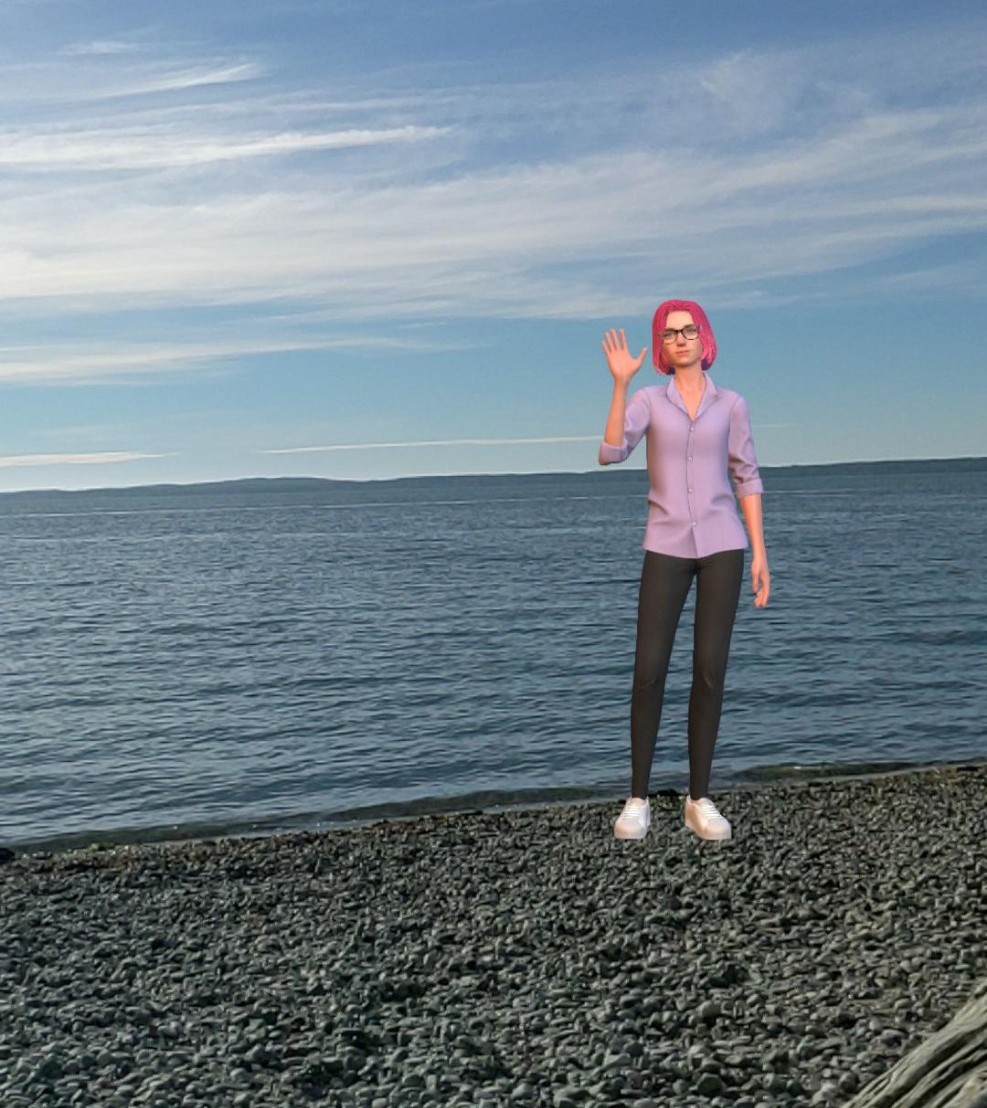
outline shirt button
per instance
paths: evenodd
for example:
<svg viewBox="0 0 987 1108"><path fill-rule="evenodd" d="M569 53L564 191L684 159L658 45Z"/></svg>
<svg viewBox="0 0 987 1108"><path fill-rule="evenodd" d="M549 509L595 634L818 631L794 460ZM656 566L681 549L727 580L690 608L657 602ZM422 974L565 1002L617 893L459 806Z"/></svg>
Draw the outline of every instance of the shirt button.
<svg viewBox="0 0 987 1108"><path fill-rule="evenodd" d="M697 526L696 521L692 521L691 527L695 527Z"/></svg>
<svg viewBox="0 0 987 1108"><path fill-rule="evenodd" d="M688 456L688 461L690 461L690 463L693 459L692 455Z"/></svg>

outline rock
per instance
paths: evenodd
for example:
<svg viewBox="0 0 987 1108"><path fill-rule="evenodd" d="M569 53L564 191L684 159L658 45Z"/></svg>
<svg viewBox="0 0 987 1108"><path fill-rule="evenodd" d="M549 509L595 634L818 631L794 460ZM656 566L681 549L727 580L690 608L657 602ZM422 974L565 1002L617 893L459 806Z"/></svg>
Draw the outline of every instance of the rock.
<svg viewBox="0 0 987 1108"><path fill-rule="evenodd" d="M983 818L987 805L987 766L963 775L939 772L799 790L736 791L730 801L740 826L756 827L755 851L715 858L689 850L614 854L609 806L474 814L321 834L44 856L21 854L0 872L4 940L0 951L0 1108L78 1107L91 1102L182 1108L318 1102L340 1108L552 1108L555 1092L561 1105L707 1105L718 1108L808 1107L825 1082L815 1104L839 1108L902 1057L908 1044L940 1030L976 984L982 946ZM880 865L860 881L860 828L879 811ZM688 921L708 905L718 924L700 933L672 928L662 901L676 896ZM892 911L908 881L916 882L911 905ZM818 908L829 918L799 920L802 903ZM368 881L389 893L368 898Z"/></svg>
<svg viewBox="0 0 987 1108"><path fill-rule="evenodd" d="M846 1108L980 1108L987 1103L987 979L983 979L976 987L970 1000L949 1023L929 1037L888 1072L870 1083L848 1104Z"/></svg>
<svg viewBox="0 0 987 1108"><path fill-rule="evenodd" d="M811 1105L827 1105L834 1104L839 1100L840 1096L838 1086L832 1082L824 1082L817 1092L812 1096Z"/></svg>
<svg viewBox="0 0 987 1108"><path fill-rule="evenodd" d="M553 1098L553 1102L554 1108L576 1108L582 1098L580 1090L572 1087L565 1087L556 1091Z"/></svg>
<svg viewBox="0 0 987 1108"><path fill-rule="evenodd" d="M701 1095L707 1097L715 1096L724 1091L726 1086L721 1078L714 1074L710 1073L703 1073L696 1085L696 1091Z"/></svg>

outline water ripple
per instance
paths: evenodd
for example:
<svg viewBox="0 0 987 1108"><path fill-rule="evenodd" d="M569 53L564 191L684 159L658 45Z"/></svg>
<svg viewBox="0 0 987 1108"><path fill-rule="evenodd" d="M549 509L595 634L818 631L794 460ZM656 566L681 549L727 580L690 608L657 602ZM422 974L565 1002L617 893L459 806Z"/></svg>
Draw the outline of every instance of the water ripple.
<svg viewBox="0 0 987 1108"><path fill-rule="evenodd" d="M22 843L215 827L247 829L456 802L456 798L620 795L628 775L627 714L645 506L642 475L626 473L532 478L454 479L284 492L201 491L0 498L0 535L5 547L0 703L6 743L0 744L0 841ZM789 766L897 765L984 758L987 593L978 570L987 535L983 474L927 473L907 482L882 474L851 481L832 473L770 475L766 512L773 576L772 606L756 613L745 590L735 633L715 776L723 783ZM673 657L652 785L682 787L687 771L685 740L690 653L687 613ZM925 555L929 533L938 535L936 552Z"/></svg>

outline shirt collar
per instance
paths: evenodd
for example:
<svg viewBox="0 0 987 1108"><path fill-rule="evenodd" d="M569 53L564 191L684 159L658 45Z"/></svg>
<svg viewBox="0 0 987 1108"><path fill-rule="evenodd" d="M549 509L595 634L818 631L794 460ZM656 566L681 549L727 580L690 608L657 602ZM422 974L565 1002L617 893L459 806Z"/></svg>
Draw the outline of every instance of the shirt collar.
<svg viewBox="0 0 987 1108"><path fill-rule="evenodd" d="M706 383L704 393L695 418L697 418L714 402L718 394L715 384L711 376L706 372ZM689 414L684 401L679 393L674 375L672 375L667 390L668 397L673 404L686 414Z"/></svg>

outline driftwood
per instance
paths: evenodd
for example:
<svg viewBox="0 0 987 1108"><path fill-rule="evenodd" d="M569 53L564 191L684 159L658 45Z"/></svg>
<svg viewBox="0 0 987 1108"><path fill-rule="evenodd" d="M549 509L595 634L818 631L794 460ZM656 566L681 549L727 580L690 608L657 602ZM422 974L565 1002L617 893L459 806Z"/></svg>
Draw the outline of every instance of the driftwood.
<svg viewBox="0 0 987 1108"><path fill-rule="evenodd" d="M987 1108L987 978L979 983L969 1001L946 1026L929 1037L889 1071L868 1084L845 1108Z"/></svg>

